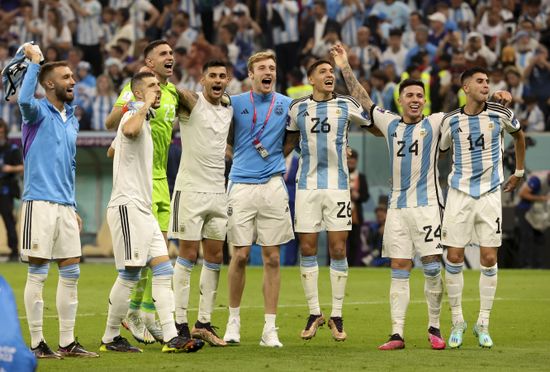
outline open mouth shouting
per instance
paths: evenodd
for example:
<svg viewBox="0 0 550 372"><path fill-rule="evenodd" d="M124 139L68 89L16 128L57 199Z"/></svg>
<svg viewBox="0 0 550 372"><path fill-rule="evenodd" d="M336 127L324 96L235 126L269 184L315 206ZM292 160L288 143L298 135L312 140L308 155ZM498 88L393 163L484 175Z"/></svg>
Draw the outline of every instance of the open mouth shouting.
<svg viewBox="0 0 550 372"><path fill-rule="evenodd" d="M326 90L332 90L334 87L334 79L332 78L327 78L329 79L325 79L323 83Z"/></svg>
<svg viewBox="0 0 550 372"><path fill-rule="evenodd" d="M167 71L168 69L168 72L172 73L173 72L174 62L172 61L170 61L166 63L165 62L164 67Z"/></svg>
<svg viewBox="0 0 550 372"><path fill-rule="evenodd" d="M419 114L421 108L419 104L414 103L409 105L409 108L412 114Z"/></svg>
<svg viewBox="0 0 550 372"><path fill-rule="evenodd" d="M212 88L212 92L217 96L223 94L223 90L221 85L213 85Z"/></svg>
<svg viewBox="0 0 550 372"><path fill-rule="evenodd" d="M262 86L262 88L265 90L269 90L272 88L273 78L271 77L265 77L261 80Z"/></svg>

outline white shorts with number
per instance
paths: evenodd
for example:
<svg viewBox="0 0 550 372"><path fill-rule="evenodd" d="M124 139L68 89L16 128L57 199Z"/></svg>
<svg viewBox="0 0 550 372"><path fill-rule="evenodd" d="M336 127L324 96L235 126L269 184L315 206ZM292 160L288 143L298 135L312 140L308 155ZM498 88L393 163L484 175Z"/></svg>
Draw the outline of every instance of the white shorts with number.
<svg viewBox="0 0 550 372"><path fill-rule="evenodd" d="M45 201L35 201L23 201L21 220L20 251L22 260L26 262L29 257L41 258L51 260L78 257L82 256L79 228L74 207Z"/></svg>
<svg viewBox="0 0 550 372"><path fill-rule="evenodd" d="M462 248L471 243L476 242L483 247L500 247L502 239L501 229L502 217L501 195L500 191L483 194L478 200L467 194L450 187L447 197L442 229L442 243L448 247Z"/></svg>
<svg viewBox="0 0 550 372"><path fill-rule="evenodd" d="M227 197L225 193L207 193L183 191L175 189L172 200L169 230L169 237L172 238L193 241L201 241L203 238L224 241L226 236L227 228Z"/></svg>
<svg viewBox="0 0 550 372"><path fill-rule="evenodd" d="M382 256L392 258L413 259L417 253L422 257L442 254L443 248L441 242L441 216L439 206L423 206L425 207L403 208L392 208L388 209L384 230Z"/></svg>
<svg viewBox="0 0 550 372"><path fill-rule="evenodd" d="M282 176L273 176L266 184L246 184L230 182L228 186L228 229L227 234L229 243L235 246L249 246L255 242L261 246L276 246L286 243L294 238L290 213L288 192Z"/></svg>
<svg viewBox="0 0 550 372"><path fill-rule="evenodd" d="M318 189L316 190L296 190L295 219L295 231L301 233L316 233L322 230L333 231L348 231L352 229L351 213L350 190Z"/></svg>
<svg viewBox="0 0 550 372"><path fill-rule="evenodd" d="M169 254L168 253L166 244L158 223L152 212L148 213L141 210L133 204L113 206L107 209L107 221L111 232L116 268L121 271L126 267L143 267L147 265L149 259Z"/></svg>

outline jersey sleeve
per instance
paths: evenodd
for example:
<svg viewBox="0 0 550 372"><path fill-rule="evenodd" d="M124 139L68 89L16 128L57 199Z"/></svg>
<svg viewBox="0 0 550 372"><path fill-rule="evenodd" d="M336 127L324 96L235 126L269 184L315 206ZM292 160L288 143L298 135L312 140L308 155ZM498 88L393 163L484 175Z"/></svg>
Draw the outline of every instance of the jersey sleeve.
<svg viewBox="0 0 550 372"><path fill-rule="evenodd" d="M350 107L349 112L349 118L351 122L362 127L372 127L372 124L373 125L368 113L361 108L353 104L350 104L349 107Z"/></svg>
<svg viewBox="0 0 550 372"><path fill-rule="evenodd" d="M384 109L376 105L371 106L370 118L372 122L372 125L376 126L386 137L387 131L390 123L397 119L400 119L400 116L390 111Z"/></svg>
<svg viewBox="0 0 550 372"><path fill-rule="evenodd" d="M443 152L448 151L451 145L452 140L451 138L450 121L448 117L444 117L441 123L441 137L439 145L439 150Z"/></svg>
<svg viewBox="0 0 550 372"><path fill-rule="evenodd" d="M521 126L519 120L516 118L514 113L510 110L507 111L509 111L511 115L510 117L506 116L504 116L502 121L503 125L503 127L507 132L511 134L516 132L520 130Z"/></svg>
<svg viewBox="0 0 550 372"><path fill-rule="evenodd" d="M116 101L114 105L116 107L121 107L128 103L129 102L135 100L135 99L130 87L130 83L129 83L124 86L124 87Z"/></svg>
<svg viewBox="0 0 550 372"><path fill-rule="evenodd" d="M286 130L290 132L297 132L300 130L298 126L297 121L298 114L297 105L291 103L287 118L286 126Z"/></svg>

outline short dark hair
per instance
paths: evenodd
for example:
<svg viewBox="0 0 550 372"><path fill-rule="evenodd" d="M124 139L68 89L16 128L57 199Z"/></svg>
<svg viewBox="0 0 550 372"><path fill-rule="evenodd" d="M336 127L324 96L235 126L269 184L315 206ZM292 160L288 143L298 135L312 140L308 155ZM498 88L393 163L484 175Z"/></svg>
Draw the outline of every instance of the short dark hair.
<svg viewBox="0 0 550 372"><path fill-rule="evenodd" d="M315 61L307 70L307 75L308 77L311 76L317 67L323 64L328 64L332 66L332 64L327 60L322 59Z"/></svg>
<svg viewBox="0 0 550 372"><path fill-rule="evenodd" d="M478 73L482 73L488 76L489 74L488 70L482 67L478 66L468 69L462 73L461 78L461 84L464 84L465 80L471 78L474 74Z"/></svg>
<svg viewBox="0 0 550 372"><path fill-rule="evenodd" d="M227 63L221 60L214 59L208 61L203 65L202 72L204 73L211 67L225 67L227 70Z"/></svg>
<svg viewBox="0 0 550 372"><path fill-rule="evenodd" d="M148 77L155 77L154 73L153 73L149 71L142 71L144 72L140 72L134 75L131 80L130 85L132 92L134 92L134 90L137 84L141 82L144 79Z"/></svg>
<svg viewBox="0 0 550 372"><path fill-rule="evenodd" d="M150 53L156 48L161 45L169 45L169 43L167 41L163 40L156 40L151 42L144 48L143 54L144 58L147 58Z"/></svg>
<svg viewBox="0 0 550 372"><path fill-rule="evenodd" d="M399 94L401 94L405 88L409 87L410 86L417 86L421 87L425 92L425 87L423 82L419 80L409 78L402 81L399 85Z"/></svg>
<svg viewBox="0 0 550 372"><path fill-rule="evenodd" d="M390 28L389 34L390 38L392 36L397 36L401 37L403 33L401 29L399 28L392 28L391 30Z"/></svg>
<svg viewBox="0 0 550 372"><path fill-rule="evenodd" d="M43 87L45 81L53 70L59 67L70 67L68 63L65 61L56 61L54 62L45 63L41 68L40 71L38 78L39 82Z"/></svg>

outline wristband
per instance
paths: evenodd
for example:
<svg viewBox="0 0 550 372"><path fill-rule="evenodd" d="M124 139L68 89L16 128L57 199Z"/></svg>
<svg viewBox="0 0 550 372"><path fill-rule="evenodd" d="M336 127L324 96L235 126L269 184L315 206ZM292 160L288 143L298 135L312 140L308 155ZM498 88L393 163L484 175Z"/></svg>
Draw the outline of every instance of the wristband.
<svg viewBox="0 0 550 372"><path fill-rule="evenodd" d="M516 169L514 175L515 177L522 178L524 176L525 170L523 169L520 170Z"/></svg>

